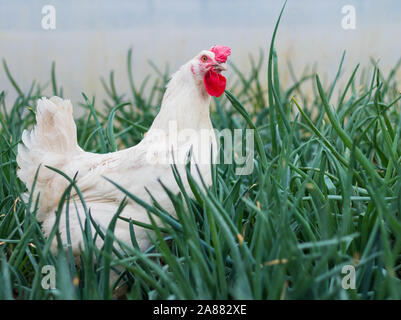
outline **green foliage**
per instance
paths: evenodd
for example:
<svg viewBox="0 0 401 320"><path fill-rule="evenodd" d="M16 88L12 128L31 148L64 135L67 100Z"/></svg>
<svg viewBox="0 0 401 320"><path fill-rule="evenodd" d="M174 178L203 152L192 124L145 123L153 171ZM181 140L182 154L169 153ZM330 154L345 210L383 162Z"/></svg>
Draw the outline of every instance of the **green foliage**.
<svg viewBox="0 0 401 320"><path fill-rule="evenodd" d="M87 220L81 221L84 243L77 268L70 248L64 251L60 244L57 257L50 250L50 241L59 238L56 224L49 238L45 238L35 217L37 200L30 198L26 205L21 198L26 189L16 176L16 154L22 131L34 124L35 101L44 94L45 88L34 82L26 94L17 84L3 60L4 69L19 96L12 106L6 106L4 90L0 95L0 299L111 299L116 286L128 285L127 299L401 299L401 221L400 142L401 126L400 99L395 74L399 64L385 78L375 65L359 75L357 66L341 92L336 85L342 70L343 55L337 75L332 83L323 86L318 76L305 74L288 89L281 87L276 53L272 41L268 61L268 89L262 89L259 71L264 61L263 54L257 62L251 57L251 75L245 75L233 66L238 79L224 97L213 101L212 120L216 129L251 128L255 130L255 148L254 171L248 176L235 175L236 163L213 165L213 186L206 191L195 183L188 168L185 178L173 168L178 184L187 178L196 198L190 198L184 188L178 196L166 190L175 208L177 219L172 218L157 202L150 205L130 193L115 181L110 181L130 198L146 208L151 218L150 225L118 216L124 208L124 200L106 231L98 229L87 209ZM163 73L154 66L158 76L150 88L148 76L139 87L133 81L130 49L127 66L131 93L118 94L112 71L108 83L102 82L108 97L101 112L92 99L83 94L85 114L77 120L79 144L87 151L105 153L129 147L139 142L157 113L168 77L168 70ZM72 188L81 194L72 177L65 176L70 182L57 211L58 219L68 219L75 209L68 199ZM145 253L139 250L133 228L135 224L153 230L152 245ZM44 290L41 285L42 277L41 269L44 265L54 265L57 273L56 290ZM113 231L117 219L124 219L131 234L132 244L124 244L114 237ZM356 269L356 288L347 290L341 287L344 265L354 265ZM54 63L51 76L52 93L62 95L62 89L57 87ZM311 99L303 89L306 82L311 82L315 90ZM98 236L105 240L102 249L93 245ZM110 273L119 273L113 286L109 282ZM339 90L338 102L333 102L333 90ZM60 215L63 207L68 209L65 216ZM156 217L163 223L159 227L155 223Z"/></svg>

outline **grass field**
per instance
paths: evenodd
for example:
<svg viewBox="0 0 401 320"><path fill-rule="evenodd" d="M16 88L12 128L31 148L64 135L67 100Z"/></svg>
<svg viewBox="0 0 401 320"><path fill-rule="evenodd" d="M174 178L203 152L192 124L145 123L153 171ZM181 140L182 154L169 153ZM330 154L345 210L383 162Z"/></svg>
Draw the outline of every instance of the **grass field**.
<svg viewBox="0 0 401 320"><path fill-rule="evenodd" d="M122 265L125 270L115 285L129 284L127 299L401 299L401 185L400 146L401 122L399 85L395 76L400 63L389 74L383 75L376 66L355 67L349 79L342 79L342 87L337 84L342 72L343 55L336 78L324 84L312 73L293 79L294 85L285 89L280 84L280 72L278 68L273 36L272 44L266 56L250 60L251 73L247 76L236 69L225 96L212 102L212 120L216 129L250 128L255 130L255 156L253 174L242 176L235 175L236 164L220 164L213 167L213 185L206 194L189 177L196 198L191 200L183 189L181 195L170 195L176 209L178 219L173 219L156 203L152 206L144 204L152 216L159 216L164 226L144 225L156 231L152 247L145 252L138 251L133 232L131 246L124 245L123 252L115 250L118 240L113 237L111 224L106 235L95 227L89 216L83 227L85 245L80 257L80 268L76 267L70 251L59 250L57 258L49 251L50 241L43 236L40 225L35 219L35 198L24 204L20 196L26 189L16 175L16 154L22 131L34 124L36 101L45 93L62 96L62 89L56 80L54 63L49 82L45 85L33 82L29 91L22 92L3 59L3 69L19 95L12 106L6 106L4 90L0 95L0 299L111 299L114 290L108 280L111 269ZM155 74L139 84L133 82L130 50L126 60L131 92L121 93L115 85L113 72L102 82L108 95L107 102L83 97L84 115L77 120L79 146L88 151L103 153L132 146L140 141L158 111L168 75L155 67ZM56 267L56 290L42 289L42 267L47 265ZM342 268L348 265L355 266L355 289L344 289ZM95 237L105 237L105 245L100 250L94 246L90 230L97 231ZM312 97L303 90L308 82L314 88ZM258 73L263 63L268 63L268 75ZM267 76L268 88L262 88L261 79ZM75 185L71 185L64 194L66 198ZM126 196L141 203L133 194ZM129 221L128 228L139 222ZM51 238L58 236L55 228Z"/></svg>

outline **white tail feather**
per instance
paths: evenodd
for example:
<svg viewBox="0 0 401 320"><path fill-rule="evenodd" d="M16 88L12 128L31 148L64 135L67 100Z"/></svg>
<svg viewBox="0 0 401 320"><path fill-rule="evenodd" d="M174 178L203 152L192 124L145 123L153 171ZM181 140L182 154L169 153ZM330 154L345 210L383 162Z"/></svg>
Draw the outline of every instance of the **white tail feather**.
<svg viewBox="0 0 401 320"><path fill-rule="evenodd" d="M69 157L84 151L77 145L77 136L76 127L72 113L72 103L68 100L64 100L55 96L50 99L44 98L38 100L36 111L36 126L30 131L24 130L22 137L22 144L19 144L18 149L17 163L19 167L18 172L18 176L26 185L30 192L37 169L41 165L47 165L62 168L62 163L68 161ZM57 173L47 169L42 168L38 177L35 189L35 193L49 188L45 188L54 178Z"/></svg>

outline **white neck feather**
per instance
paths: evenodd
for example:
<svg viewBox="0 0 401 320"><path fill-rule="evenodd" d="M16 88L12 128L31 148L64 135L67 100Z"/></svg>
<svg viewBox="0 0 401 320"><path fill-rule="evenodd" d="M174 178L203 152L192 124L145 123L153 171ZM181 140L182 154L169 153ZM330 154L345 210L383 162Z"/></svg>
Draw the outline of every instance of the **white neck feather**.
<svg viewBox="0 0 401 320"><path fill-rule="evenodd" d="M194 76L191 70L191 60L179 69L172 77L167 86L162 102L161 108L150 129L167 129L169 121L176 121L178 129L209 129L211 126L209 111L210 97L203 84L203 78Z"/></svg>

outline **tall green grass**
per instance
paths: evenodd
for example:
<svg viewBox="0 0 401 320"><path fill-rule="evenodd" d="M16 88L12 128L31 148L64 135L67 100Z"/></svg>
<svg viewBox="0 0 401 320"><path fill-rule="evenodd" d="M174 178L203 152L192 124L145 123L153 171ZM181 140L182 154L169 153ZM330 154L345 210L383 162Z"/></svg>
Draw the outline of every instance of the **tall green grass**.
<svg viewBox="0 0 401 320"><path fill-rule="evenodd" d="M341 60L337 75L333 81L323 85L316 74L304 74L286 89L281 84L273 38L267 60L261 55L257 61L251 57L249 75L242 73L232 64L237 79L222 98L213 100L212 120L216 129L251 128L255 130L255 149L254 170L251 175L241 176L235 175L236 163L213 165L213 186L206 191L195 183L189 170L184 178L173 168L178 183L187 178L196 197L191 199L182 187L179 196L168 192L177 214L177 219L172 218L159 204L148 205L114 181L110 182L148 210L152 223L145 225L133 220L126 221L133 242L129 245L121 243L113 235L114 225L124 207L122 203L107 231L101 230L93 223L89 211L82 227L84 246L77 268L70 250L61 249L56 257L49 251L51 238L58 237L56 225L49 239L44 237L40 225L35 219L37 198L22 203L21 195L26 189L16 176L16 154L22 131L34 124L35 103L45 92L62 96L62 88L58 87L53 63L49 89L35 82L27 92L22 91L3 60L3 68L18 95L12 106L6 106L4 90L0 94L0 183L0 299L111 299L116 286L128 285L127 299L401 299L401 225L400 138L401 130L400 95L395 75L400 63L386 76L374 65L361 71L356 67L342 89L337 85L345 55ZM103 153L129 147L140 141L158 111L169 72L154 67L157 78L146 77L141 84L134 83L131 62L132 50L126 60L131 91L124 94L118 91L111 71L109 80L101 79L108 98L103 103L83 94L82 104L86 111L77 121L79 145L88 151ZM133 229L135 223L154 230L153 245L145 252L139 252ZM71 190L76 187L73 177L65 177L71 182L56 213L60 219L67 219L74 211L74 205L68 200ZM55 265L57 277L56 290L42 289L42 269L46 265ZM356 288L347 290L342 287L344 265L354 265L356 270ZM264 63L268 64L268 89L262 87L260 70ZM121 274L112 286L108 281L112 270ZM96 237L105 238L104 246L100 249L93 245ZM314 88L312 100L303 89L310 82ZM63 206L68 208L66 217L59 217ZM162 226L156 226L154 216L162 220ZM339 92L337 101L332 97L335 92Z"/></svg>

